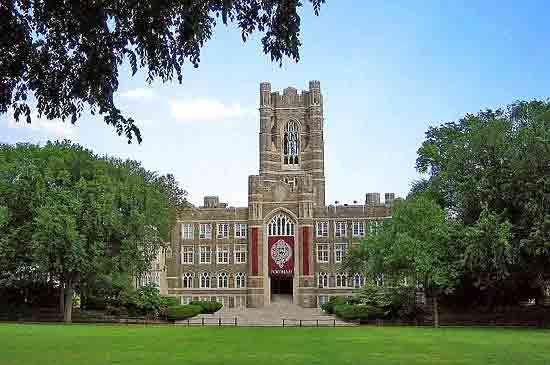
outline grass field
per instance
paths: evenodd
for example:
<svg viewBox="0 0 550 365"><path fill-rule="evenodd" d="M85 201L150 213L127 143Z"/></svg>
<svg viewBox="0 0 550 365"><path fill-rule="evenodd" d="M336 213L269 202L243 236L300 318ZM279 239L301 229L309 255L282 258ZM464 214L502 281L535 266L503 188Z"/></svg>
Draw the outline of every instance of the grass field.
<svg viewBox="0 0 550 365"><path fill-rule="evenodd" d="M395 327L316 328L219 328L215 327L195 328L166 326L54 325L0 324L0 365L97 364L157 364L162 365L179 364L252 364L256 365L325 364L490 364L506 365L550 364L550 330L513 329L419 328Z"/></svg>

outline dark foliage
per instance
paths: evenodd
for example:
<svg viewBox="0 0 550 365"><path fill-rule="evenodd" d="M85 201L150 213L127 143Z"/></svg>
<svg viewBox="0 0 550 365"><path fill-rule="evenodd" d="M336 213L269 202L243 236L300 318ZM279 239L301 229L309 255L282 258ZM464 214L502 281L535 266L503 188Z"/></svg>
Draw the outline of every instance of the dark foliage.
<svg viewBox="0 0 550 365"><path fill-rule="evenodd" d="M297 11L303 4L298 0L179 0L157 1L122 0L87 1L41 0L2 0L0 4L0 114L12 109L17 120L24 115L27 122L31 123L32 96L36 101L36 107L39 113L50 119L69 119L74 125L86 106L93 112L103 116L105 122L114 127L118 135L124 134L130 143L134 137L140 142L141 134L133 119L123 115L114 103L114 95L118 88L119 68L125 62L130 63L133 75L141 68L145 68L148 82L159 79L165 82L176 78L181 84L183 77L183 67L186 62L198 68L200 60L200 50L211 37L217 23L235 23L240 28L243 42L255 32L262 32L263 53L269 54L271 59L280 63L284 56L299 60L300 34L300 18ZM309 0L317 15L324 0Z"/></svg>
<svg viewBox="0 0 550 365"><path fill-rule="evenodd" d="M168 307L167 312L167 319L172 321L177 320L182 320L196 316L202 312L202 307L197 305L178 305L174 306Z"/></svg>
<svg viewBox="0 0 550 365"><path fill-rule="evenodd" d="M412 195L426 194L438 202L448 215L460 223L464 228L456 241L462 245L462 260L464 274L453 295L445 300L451 303L460 303L464 306L494 307L518 304L522 300L535 298L537 302L550 292L550 101L517 102L504 109L489 110L467 115L459 120L430 128L426 134L426 138L419 150L416 165L418 171L425 174L427 178L413 185Z"/></svg>
<svg viewBox="0 0 550 365"><path fill-rule="evenodd" d="M223 306L221 303L213 301L194 301L190 302L190 305L196 305L202 308L202 312L200 313L207 314L212 314L216 312L222 308Z"/></svg>
<svg viewBox="0 0 550 365"><path fill-rule="evenodd" d="M373 306L362 304L353 305L349 304L339 304L334 307L334 311L336 315L340 318L344 320L353 320L364 321L376 319L380 319L384 317L384 313L382 309Z"/></svg>
<svg viewBox="0 0 550 365"><path fill-rule="evenodd" d="M350 301L348 297L338 296L334 296L330 298L328 302L327 302L320 306L322 310L329 314L334 314L335 312L335 307L338 305L346 304Z"/></svg>

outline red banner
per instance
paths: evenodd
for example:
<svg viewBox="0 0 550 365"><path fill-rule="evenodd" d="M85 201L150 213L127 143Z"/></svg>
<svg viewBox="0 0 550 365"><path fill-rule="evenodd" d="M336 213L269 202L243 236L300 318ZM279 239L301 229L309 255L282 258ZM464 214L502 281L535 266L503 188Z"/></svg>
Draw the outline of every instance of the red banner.
<svg viewBox="0 0 550 365"><path fill-rule="evenodd" d="M271 236L268 238L269 268L270 275L289 276L293 275L294 263L294 236Z"/></svg>
<svg viewBox="0 0 550 365"><path fill-rule="evenodd" d="M251 241L252 245L251 250L252 272L252 275L258 275L258 228L254 226L251 230Z"/></svg>
<svg viewBox="0 0 550 365"><path fill-rule="evenodd" d="M303 227L303 261L302 265L303 269L303 275L309 275L309 241L310 237L309 233L310 231L310 227Z"/></svg>

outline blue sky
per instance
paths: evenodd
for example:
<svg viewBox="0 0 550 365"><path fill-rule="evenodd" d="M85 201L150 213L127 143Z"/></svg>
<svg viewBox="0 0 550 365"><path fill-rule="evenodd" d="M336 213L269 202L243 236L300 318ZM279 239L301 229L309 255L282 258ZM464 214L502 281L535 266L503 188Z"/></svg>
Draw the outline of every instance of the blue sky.
<svg viewBox="0 0 550 365"><path fill-rule="evenodd" d="M548 16L550 9L549 2L465 1L376 1L327 0L319 17L315 17L309 3L303 8L301 61L297 64L287 59L281 68L261 52L259 36L243 44L235 26L219 26L203 51L199 69L186 66L183 85L155 83L147 86L142 73L131 78L127 69L122 70L118 98L119 107L139 121L144 138L143 143L129 145L99 119L86 115L75 126L40 120L30 126L14 123L9 116L0 115L0 142L43 142L49 139L69 138L99 153L140 160L148 168L164 173L173 173L190 194L190 201L200 203L205 194L215 194L232 205L247 205L247 175L258 173L258 91L260 81L271 81L274 91L290 86L306 90L309 80L320 79L325 105L325 145L327 188L327 202L364 201L365 192L394 192L404 197L417 176L414 167L416 152L429 126L456 119L468 112L503 106L519 99L548 98L550 94L550 57Z"/></svg>

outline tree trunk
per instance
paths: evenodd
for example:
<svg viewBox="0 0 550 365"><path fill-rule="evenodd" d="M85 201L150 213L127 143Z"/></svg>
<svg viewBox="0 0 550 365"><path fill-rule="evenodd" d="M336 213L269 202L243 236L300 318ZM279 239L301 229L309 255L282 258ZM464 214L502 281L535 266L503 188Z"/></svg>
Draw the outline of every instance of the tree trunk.
<svg viewBox="0 0 550 365"><path fill-rule="evenodd" d="M64 322L67 323L71 323L72 319L72 301L74 290L71 285L67 285L67 288L65 289L65 293L64 314Z"/></svg>
<svg viewBox="0 0 550 365"><path fill-rule="evenodd" d="M63 285L60 284L59 289L59 313L61 313L64 317L64 312L65 312L64 308L65 298L65 293Z"/></svg>
<svg viewBox="0 0 550 365"><path fill-rule="evenodd" d="M434 327L439 327L439 318L438 301L438 297L436 294L433 298L433 307L434 323Z"/></svg>

